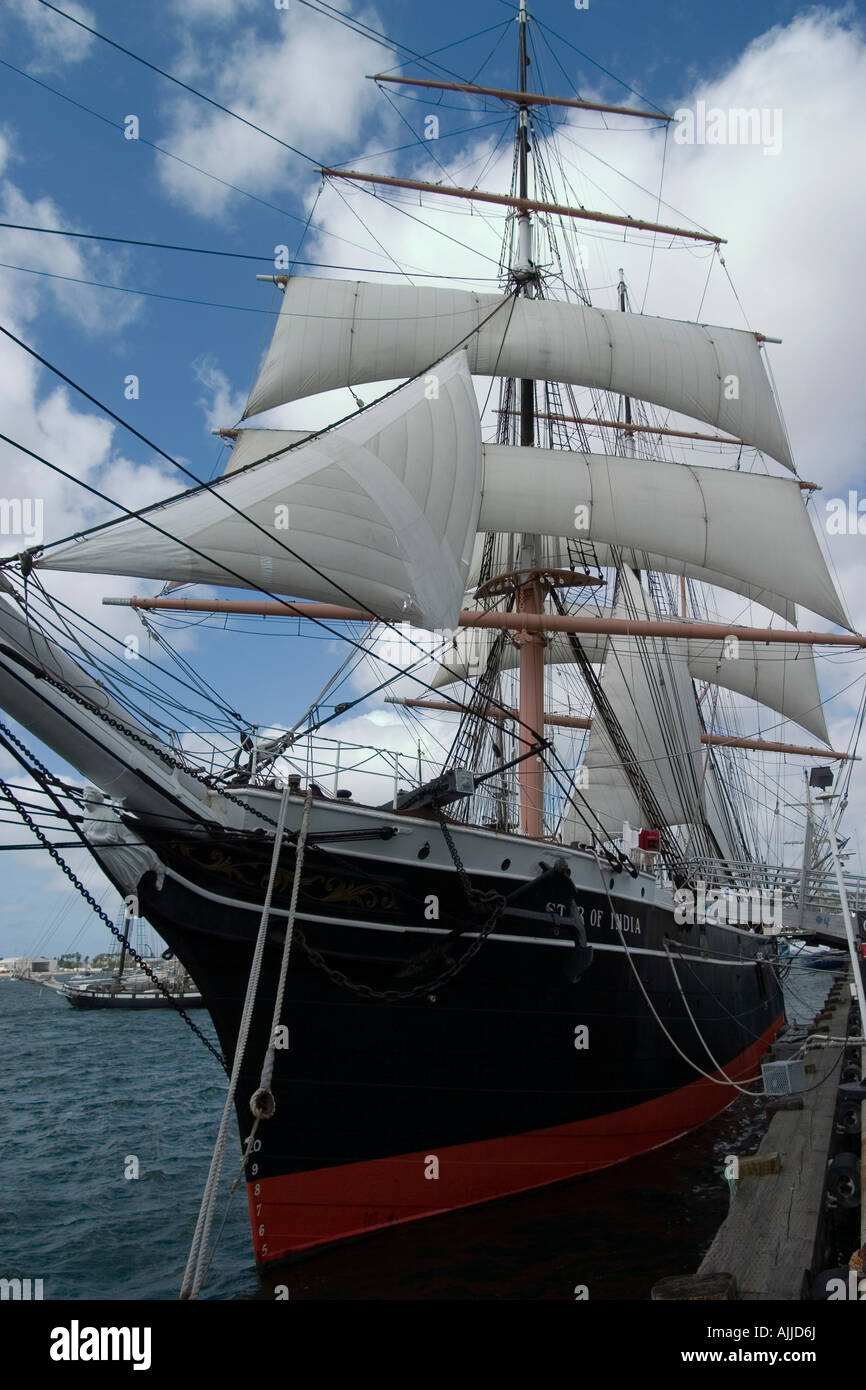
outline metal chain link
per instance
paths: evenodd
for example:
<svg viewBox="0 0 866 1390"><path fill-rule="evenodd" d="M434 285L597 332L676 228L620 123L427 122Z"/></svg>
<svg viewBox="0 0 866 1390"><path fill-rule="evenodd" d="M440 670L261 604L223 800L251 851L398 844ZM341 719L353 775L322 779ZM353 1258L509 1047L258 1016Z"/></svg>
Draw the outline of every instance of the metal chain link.
<svg viewBox="0 0 866 1390"><path fill-rule="evenodd" d="M116 938L123 943L125 937L117 928L108 915L86 888L60 854L44 835L5 781L0 778L0 789L15 808L19 815L83 898ZM227 1073L228 1068L222 1055L193 1021L187 1012L174 998L169 989L159 978L137 951L127 941L127 951L193 1032L219 1062ZM38 765L38 760L34 759L34 765Z"/></svg>
<svg viewBox="0 0 866 1390"><path fill-rule="evenodd" d="M0 731L23 753L46 780L52 783L58 784L58 780L32 752L14 733L10 728L0 721Z"/></svg>
<svg viewBox="0 0 866 1390"><path fill-rule="evenodd" d="M486 938L493 930L502 911L498 907L481 929L478 936L457 961L453 961L448 967L432 980L406 990L389 989L379 990L360 982L351 980L345 973L327 964L322 955L308 943L302 930L296 926L295 936L311 963L321 970L336 984L364 997L394 1002L430 995L461 972L478 951Z"/></svg>
<svg viewBox="0 0 866 1390"><path fill-rule="evenodd" d="M363 996L390 1001L398 1001L430 994L461 972L478 951L497 923L506 906L506 899L494 890L480 891L472 885L440 807L439 824L470 908L476 912L487 906L491 906L491 914L479 931L478 936L461 956L431 981L407 990L378 990L360 982L353 981L343 972L327 964L322 955L311 946L300 928L295 928L298 942L312 963L337 984ZM135 732L45 671L40 676L65 696L86 709L125 737L152 753L173 770L184 772L251 814L275 826L273 819L220 787L205 775L174 758L166 751ZM57 852L43 839L52 856L94 909L105 921L115 935L119 936L114 926L79 882ZM175 1005L187 1022L225 1067L224 1061L184 1011ZM26 818L39 838L44 838ZM44 775L51 777L46 768L42 768ZM451 936L461 935L459 928Z"/></svg>
<svg viewBox="0 0 866 1390"><path fill-rule="evenodd" d="M322 954L309 945L302 930L295 926L295 936L311 963L326 974L332 982L361 996L394 1002L430 995L459 974L478 953L483 943L494 929L507 906L506 898L494 890L480 891L471 884L441 808L437 812L440 826L470 908L475 912L487 906L491 907L490 915L479 930L478 935L458 960L452 962L433 979L406 990L390 989L378 990L368 985L352 980L342 971L327 964ZM424 959L432 959L441 954L448 942L460 936L463 929L458 928L440 945L420 954L413 959L417 967Z"/></svg>

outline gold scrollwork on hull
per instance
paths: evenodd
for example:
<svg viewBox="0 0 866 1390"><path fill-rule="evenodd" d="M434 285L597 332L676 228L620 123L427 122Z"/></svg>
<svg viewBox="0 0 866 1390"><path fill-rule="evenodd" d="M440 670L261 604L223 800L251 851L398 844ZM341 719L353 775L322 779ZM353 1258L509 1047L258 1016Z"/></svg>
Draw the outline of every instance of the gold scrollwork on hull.
<svg viewBox="0 0 866 1390"><path fill-rule="evenodd" d="M388 886L353 882L337 876L305 875L301 881L302 892L318 901L333 903L347 904L377 911L397 911L398 905L393 891ZM316 885L321 885L321 891L316 891Z"/></svg>
<svg viewBox="0 0 866 1390"><path fill-rule="evenodd" d="M394 892L388 885L352 880L339 874L303 874L300 894L317 902L351 906L380 913L398 911L398 903ZM205 872L241 885L252 892L266 892L270 870L259 862L239 860L221 847L194 845L187 842L175 842L172 847L178 855ZM278 867L274 883L275 898L289 897L294 879L294 867Z"/></svg>

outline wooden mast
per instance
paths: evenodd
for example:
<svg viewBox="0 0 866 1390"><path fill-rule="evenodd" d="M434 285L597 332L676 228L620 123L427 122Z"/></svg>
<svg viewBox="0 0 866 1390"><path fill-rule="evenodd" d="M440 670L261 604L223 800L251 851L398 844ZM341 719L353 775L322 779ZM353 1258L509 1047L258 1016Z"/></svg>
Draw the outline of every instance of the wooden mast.
<svg viewBox="0 0 866 1390"><path fill-rule="evenodd" d="M520 753L525 754L544 733L544 649L546 642L543 632L526 627L519 630L513 638L519 649L519 711L518 740ZM518 192L522 207L518 222L517 262L513 270L524 296L531 297L537 273L533 263L532 231L528 199L528 105L523 101L518 109ZM518 768L522 833L538 840L543 834L544 775L541 758L537 754L521 761ZM539 543L537 535L524 535L521 539L518 567L524 572L516 582L516 606L518 614L536 616L543 613L544 597L539 571ZM522 379L519 384L520 445L531 448L535 443L535 389L533 380ZM527 92L527 69L528 65L526 0L521 0L519 16L519 85L521 94Z"/></svg>

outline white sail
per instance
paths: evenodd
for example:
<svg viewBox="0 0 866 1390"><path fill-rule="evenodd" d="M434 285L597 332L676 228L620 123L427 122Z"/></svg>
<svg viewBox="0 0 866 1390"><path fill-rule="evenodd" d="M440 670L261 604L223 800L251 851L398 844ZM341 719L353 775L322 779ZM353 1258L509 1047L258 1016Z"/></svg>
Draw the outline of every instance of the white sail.
<svg viewBox="0 0 866 1390"><path fill-rule="evenodd" d="M809 646L784 647L745 641L733 645L721 639L679 638L678 655L672 657L685 667L690 678L703 681L745 696L791 720L825 743L830 743L822 707L813 652ZM495 634L488 630L467 628L455 633L435 672L424 677L436 688L443 688L459 680L476 679L484 672ZM574 662L573 650L565 633L550 633L544 656L548 665L568 665ZM610 639L605 633L579 634L580 645L592 665L600 665L607 659ZM502 652L500 670L514 670L519 664L519 651L512 643L506 643ZM640 638L616 638L621 647L637 651Z"/></svg>
<svg viewBox="0 0 866 1390"><path fill-rule="evenodd" d="M790 626L797 627L797 610L794 602L772 592L674 557L660 555L652 552L608 545L594 540L586 553L588 558L582 561L580 549L566 537L544 537L543 565L551 569L582 569L587 565L597 565L602 568L619 568L623 563L635 569L676 576L714 586L738 595L777 614ZM482 532L477 536L467 580L468 591L464 607L475 607L474 590L481 582L481 570L487 533ZM500 547L507 542L507 533L500 533Z"/></svg>
<svg viewBox="0 0 866 1390"><path fill-rule="evenodd" d="M606 389L663 406L720 428L793 468L785 432L754 333L628 313L610 312L577 304L454 290L289 276L273 337L245 412L246 417L304 397L344 386L415 376L465 343L474 374L542 379Z"/></svg>
<svg viewBox="0 0 866 1390"><path fill-rule="evenodd" d="M797 627L797 608L793 601L768 589L748 583L726 574L673 557L661 555L641 549L616 548L596 542L593 549L597 563L605 567L617 566L621 563L636 569L682 577L728 591L777 614L790 626ZM742 615L737 621L747 622L752 621Z"/></svg>
<svg viewBox="0 0 866 1390"><path fill-rule="evenodd" d="M844 627L850 624L837 593L795 480L637 458L487 445L485 449L484 489L478 529L497 532L520 531L609 543L676 558L785 597Z"/></svg>
<svg viewBox="0 0 866 1390"><path fill-rule="evenodd" d="M744 850L736 832L713 756L713 748L704 747L703 752L704 767L703 784L704 815L708 827L723 858L730 860L741 860L744 856Z"/></svg>
<svg viewBox="0 0 866 1390"><path fill-rule="evenodd" d="M238 431L232 448L226 460L223 475L229 474L281 451L296 445L309 437L312 431L306 430L247 429Z"/></svg>
<svg viewBox="0 0 866 1390"><path fill-rule="evenodd" d="M440 365L437 394L426 391L423 381L411 383L334 430L266 465L231 474L214 485L150 510L148 517L171 534L163 537L139 519L129 519L71 545L50 552L38 563L49 568L245 587L364 607L390 619L404 619L428 628L455 626L463 597L480 504L482 461L478 408L465 357L461 351ZM303 558L294 560L284 546Z"/></svg>
<svg viewBox="0 0 866 1390"><path fill-rule="evenodd" d="M813 651L811 647L795 645L789 650L783 647L750 642L728 643L700 638L688 638L688 664L690 675L695 679L717 685L755 700L796 723L823 742L829 744L829 736L824 715ZM767 734L770 739L778 738L778 732Z"/></svg>
<svg viewBox="0 0 866 1390"><path fill-rule="evenodd" d="M636 642L612 636L609 642L601 689L627 741L633 759L652 792L665 825L701 824L703 818L705 765L701 740L701 728L682 639L651 638ZM592 726L582 764L587 778L581 793L611 835L621 833L624 820L637 825L647 824L648 817L621 761L600 710L594 708ZM622 570L613 616L648 618L657 616L655 605L630 570Z"/></svg>
<svg viewBox="0 0 866 1390"><path fill-rule="evenodd" d="M845 627L849 623L819 547L797 484L790 480L726 470L607 455L486 445L479 531L524 531L594 543L599 564L616 562L609 549L614 545L641 553L636 567L676 573L731 589L793 621L796 603ZM240 429L226 472L278 454L308 436L300 431ZM293 449L274 460L275 469L281 456L291 467Z"/></svg>
<svg viewBox="0 0 866 1390"><path fill-rule="evenodd" d="M601 566L617 566L622 562L637 568L675 575L726 589L776 613L792 626L796 626L796 606L794 601L763 587L748 583L731 575L718 572L676 556L658 554L642 547L640 551L626 549L620 556L611 545L604 543L593 534L592 541L595 560ZM238 429L236 439L225 465L224 474L231 473L289 449L310 436L311 430ZM566 538L550 537L548 542L545 562L556 568L568 568L571 564L567 549ZM473 589L479 581L479 569L485 532L480 532L467 579L467 589ZM472 607L471 597L464 606Z"/></svg>

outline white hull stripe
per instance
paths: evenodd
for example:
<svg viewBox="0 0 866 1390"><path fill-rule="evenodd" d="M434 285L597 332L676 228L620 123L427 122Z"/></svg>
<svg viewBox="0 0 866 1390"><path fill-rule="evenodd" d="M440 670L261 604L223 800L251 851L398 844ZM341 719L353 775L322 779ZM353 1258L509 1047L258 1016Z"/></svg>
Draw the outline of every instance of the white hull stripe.
<svg viewBox="0 0 866 1390"><path fill-rule="evenodd" d="M451 932L446 928L398 925L366 922L350 918L337 918L299 911L296 917L305 921L391 933L447 936ZM240 910L261 915L261 906L213 893L190 882L168 867L166 874L191 892L214 902ZM486 938L508 944L525 944L574 950L575 944L572 938L568 940L511 934L501 934L493 932ZM696 955L679 957L680 963L695 964L712 964L739 968L760 963L755 959L724 959ZM587 944L595 951L625 953L625 948L618 944L598 942L587 938ZM635 954L667 958L666 951L629 945L627 949L630 954ZM287 909L271 908L270 916L287 918L289 914ZM461 934L468 939L479 937L478 931L467 931ZM686 950L700 949L686 946ZM675 961L679 958L672 952Z"/></svg>

